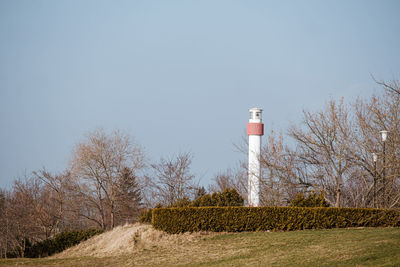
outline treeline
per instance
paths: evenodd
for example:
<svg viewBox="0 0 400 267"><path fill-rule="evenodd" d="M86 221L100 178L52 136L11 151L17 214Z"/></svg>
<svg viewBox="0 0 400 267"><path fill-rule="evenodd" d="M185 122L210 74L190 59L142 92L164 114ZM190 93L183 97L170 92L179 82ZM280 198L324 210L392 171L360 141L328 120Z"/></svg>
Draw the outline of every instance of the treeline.
<svg viewBox="0 0 400 267"><path fill-rule="evenodd" d="M138 221L141 211L157 206L185 206L200 202L199 206L218 203L217 195L212 193L234 188L243 200L247 200L247 162L238 165L236 169L222 172L214 177L207 189L200 187L196 178L190 171L192 156L188 152L151 162L144 156L143 149L130 135L118 131L108 134L100 129L89 134L74 147L69 166L64 172L50 173L43 168L15 181L10 190L0 190L0 257L13 256L24 256L27 244L33 244L55 236L61 232L94 228L106 230L122 224ZM286 133L276 134L273 130L267 137L260 156L262 168L261 198L263 206L282 206L293 205L294 201L308 205L304 199L310 199L318 194L318 201L325 206L352 207L400 208L400 89L397 80L390 83L380 83L385 90L367 99L361 98L346 105L344 101L330 101L322 111L312 112L304 111L302 123L290 126ZM388 131L387 140L383 142L379 133L384 130ZM247 154L247 144L243 142L243 152ZM374 152L377 158L374 162Z"/></svg>
<svg viewBox="0 0 400 267"><path fill-rule="evenodd" d="M157 162L148 164L141 147L127 134L117 131L107 135L103 130L97 130L87 135L85 139L74 147L72 154L69 168L60 173L51 173L43 169L36 171L14 182L11 190L0 190L0 257L24 257L28 247L37 243L55 236L60 233L94 228L104 230L112 229L116 226L137 221L141 212L156 205L169 206L180 202L189 201L206 194L206 190L195 183L195 177L190 171L192 157L190 153L182 153L170 158L162 158Z"/></svg>
<svg viewBox="0 0 400 267"><path fill-rule="evenodd" d="M346 104L343 99L336 101L332 100L327 103L323 110L312 112L303 110L303 117L301 123L291 125L284 133L278 133L271 131L267 136L262 147L261 158L262 173L261 180L262 194L261 201L263 206L284 206L299 193L322 192L327 203L333 207L392 208L400 208L400 89L398 81L393 81L389 83L377 82L383 88L379 93L368 98L364 97ZM236 171L229 170L216 177L216 184L220 187L234 186L243 195L247 194L246 161L243 166ZM247 153L247 142L237 146L243 153ZM387 131L387 138L383 142L382 131Z"/></svg>
<svg viewBox="0 0 400 267"><path fill-rule="evenodd" d="M390 84L381 83L385 90L382 94L372 96L368 99L360 98L346 105L343 100L327 102L324 110L316 112L303 111L303 122L298 125L293 125L286 131L292 145L289 145L282 136L271 133L268 137L268 143L264 146L261 160L264 168L264 204L269 205L280 205L299 191L322 191L331 206L344 207L400 208L400 92L398 83L394 81ZM386 141L382 135L383 131L387 131Z"/></svg>
<svg viewBox="0 0 400 267"><path fill-rule="evenodd" d="M30 175L14 182L12 190L1 190L0 195L0 256L4 257L11 256L25 257L26 246L52 237L61 232L76 230L85 230L90 228L105 229L110 229L117 225L136 221L142 206L142 193L136 173L142 166L143 162L140 148L132 142L127 135L116 132L111 135L107 135L102 131L97 131L88 135L87 139L77 145L73 153L70 168L61 173L53 174L44 169L34 172Z"/></svg>

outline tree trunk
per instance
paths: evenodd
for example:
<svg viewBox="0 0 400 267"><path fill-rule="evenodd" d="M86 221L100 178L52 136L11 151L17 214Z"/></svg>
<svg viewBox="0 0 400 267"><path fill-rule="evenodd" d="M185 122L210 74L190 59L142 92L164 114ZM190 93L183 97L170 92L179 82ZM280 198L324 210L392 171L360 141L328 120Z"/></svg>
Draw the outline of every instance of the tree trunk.
<svg viewBox="0 0 400 267"><path fill-rule="evenodd" d="M339 175L337 179L336 197L335 203L335 207L340 207L341 193L341 175Z"/></svg>
<svg viewBox="0 0 400 267"><path fill-rule="evenodd" d="M114 227L114 202L112 199L111 204L111 215L110 213L111 217L111 229L115 228Z"/></svg>
<svg viewBox="0 0 400 267"><path fill-rule="evenodd" d="M24 258L24 254L26 245L26 238L24 237L21 250L21 257Z"/></svg>
<svg viewBox="0 0 400 267"><path fill-rule="evenodd" d="M340 197L341 193L340 192L340 188L338 187L336 191L336 196L335 207L340 207Z"/></svg>

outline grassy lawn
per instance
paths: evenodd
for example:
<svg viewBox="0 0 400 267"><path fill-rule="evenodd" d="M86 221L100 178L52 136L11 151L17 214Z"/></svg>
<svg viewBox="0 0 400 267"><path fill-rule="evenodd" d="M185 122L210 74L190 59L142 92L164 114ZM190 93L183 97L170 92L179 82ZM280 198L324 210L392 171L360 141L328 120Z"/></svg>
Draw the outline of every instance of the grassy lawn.
<svg viewBox="0 0 400 267"><path fill-rule="evenodd" d="M97 258L91 257L56 259L18 259L0 260L0 266L113 266L229 266L243 266L247 265L256 266L400 266L400 228L362 228L356 229L311 230L288 232L265 232L231 233L209 236L196 242L181 244L174 244L170 247L162 248L155 246L151 248L139 248L124 256Z"/></svg>

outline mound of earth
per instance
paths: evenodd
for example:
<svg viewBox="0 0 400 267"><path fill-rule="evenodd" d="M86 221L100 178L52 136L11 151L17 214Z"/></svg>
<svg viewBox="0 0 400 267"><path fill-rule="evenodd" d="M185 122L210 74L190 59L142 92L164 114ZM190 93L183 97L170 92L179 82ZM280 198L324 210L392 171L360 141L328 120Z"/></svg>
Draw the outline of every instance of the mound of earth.
<svg viewBox="0 0 400 267"><path fill-rule="evenodd" d="M155 229L151 225L136 223L117 227L111 230L95 236L52 257L53 258L80 257L87 256L102 257L119 255L124 254L128 254L136 250L144 249L148 249L156 247L169 247L182 244L188 242L196 242L202 239L206 235L210 235L211 233L200 232L194 233L188 233L171 235Z"/></svg>

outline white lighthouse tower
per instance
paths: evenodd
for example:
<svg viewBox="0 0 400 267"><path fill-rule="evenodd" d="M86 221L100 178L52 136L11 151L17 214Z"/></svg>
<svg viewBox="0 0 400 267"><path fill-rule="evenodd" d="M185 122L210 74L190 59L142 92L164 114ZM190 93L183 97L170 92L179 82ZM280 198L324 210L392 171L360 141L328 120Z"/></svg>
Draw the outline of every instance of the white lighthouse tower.
<svg viewBox="0 0 400 267"><path fill-rule="evenodd" d="M262 122L262 108L252 108L249 110L250 116L249 121L247 125L247 134L249 137L249 152L248 157L249 161L248 170L248 206L255 207L260 206L260 182L261 170L260 163L261 141L261 137L264 133L264 125Z"/></svg>

